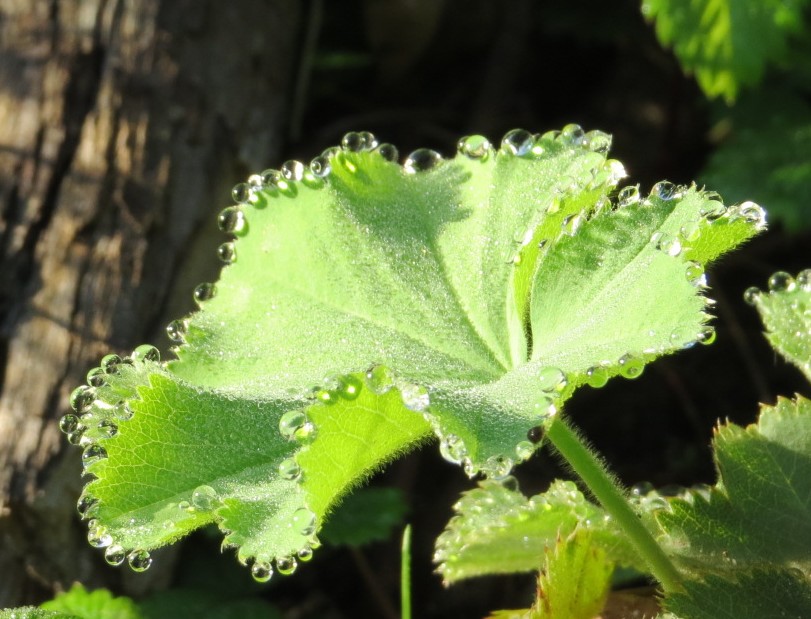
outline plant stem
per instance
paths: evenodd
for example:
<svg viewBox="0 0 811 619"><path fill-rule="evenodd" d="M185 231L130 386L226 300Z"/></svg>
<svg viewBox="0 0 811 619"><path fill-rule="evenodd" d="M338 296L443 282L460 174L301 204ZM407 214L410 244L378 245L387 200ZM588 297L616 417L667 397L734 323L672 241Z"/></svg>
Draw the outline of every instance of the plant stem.
<svg viewBox="0 0 811 619"><path fill-rule="evenodd" d="M595 453L588 447L575 430L568 425L559 415L546 428L546 435L556 449L588 487L591 492L620 526L653 575L661 584L665 591L676 591L682 589L681 576L662 549L631 507L617 481L608 471L605 465Z"/></svg>
<svg viewBox="0 0 811 619"><path fill-rule="evenodd" d="M402 538L401 559L401 619L411 619L411 526L410 524L405 527Z"/></svg>

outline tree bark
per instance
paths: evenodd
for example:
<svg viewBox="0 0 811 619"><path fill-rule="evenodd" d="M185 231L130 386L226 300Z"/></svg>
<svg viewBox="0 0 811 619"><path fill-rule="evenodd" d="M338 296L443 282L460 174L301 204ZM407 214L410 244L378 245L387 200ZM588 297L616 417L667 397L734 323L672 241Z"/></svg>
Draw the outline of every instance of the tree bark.
<svg viewBox="0 0 811 619"><path fill-rule="evenodd" d="M144 341L167 344L161 333L166 322L190 310L193 284L217 277L215 211L228 203L230 186L273 162L279 155L295 67L299 12L296 0L252 0L233 2L189 0L0 0L0 575L0 608L34 603L77 580L89 585L115 585L124 576L130 591L157 584L169 571L154 568L137 580L107 566L85 540L86 528L78 519L74 506L81 488L79 451L68 447L55 422L67 409L67 396L104 353L128 351Z"/></svg>

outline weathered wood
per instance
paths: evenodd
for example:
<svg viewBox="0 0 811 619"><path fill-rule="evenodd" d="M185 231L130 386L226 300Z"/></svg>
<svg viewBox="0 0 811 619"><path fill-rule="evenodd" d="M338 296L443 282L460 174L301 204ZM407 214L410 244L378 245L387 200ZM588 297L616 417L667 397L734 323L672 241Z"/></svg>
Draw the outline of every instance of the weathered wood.
<svg viewBox="0 0 811 619"><path fill-rule="evenodd" d="M259 170L277 158L295 62L299 9L296 0L249 0L231 3L194 0L0 0L0 576L0 608L34 602L77 579L91 585L114 583L123 573L108 567L84 539L86 531L74 511L80 485L79 451L68 447L55 422L67 410L66 397L103 353L127 351L143 341L164 342L160 335L166 321L191 309L192 284L216 276L214 214L227 202L230 186L251 170ZM160 563L139 580L136 588L161 577Z"/></svg>

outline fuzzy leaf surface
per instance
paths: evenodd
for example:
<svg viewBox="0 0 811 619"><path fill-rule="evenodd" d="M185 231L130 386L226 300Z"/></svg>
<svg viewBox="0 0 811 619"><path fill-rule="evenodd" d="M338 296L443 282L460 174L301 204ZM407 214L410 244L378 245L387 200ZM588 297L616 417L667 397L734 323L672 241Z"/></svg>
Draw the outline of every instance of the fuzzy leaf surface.
<svg viewBox="0 0 811 619"><path fill-rule="evenodd" d="M691 493L686 498L670 500L670 509L659 510L655 515L665 534L662 540L669 552L688 570L699 574L716 573L734 578L742 571L768 566L774 569L796 568L807 572L811 567L811 461L811 402L801 397L794 401L780 398L774 407L763 406L758 423L744 428L730 423L718 428L713 443L720 482L707 493Z"/></svg>
<svg viewBox="0 0 811 619"><path fill-rule="evenodd" d="M772 346L805 374L806 378L811 382L811 270L806 270L799 273L796 280L784 272L775 274L771 280L779 285L766 292L755 294L752 299L767 330L766 335Z"/></svg>
<svg viewBox="0 0 811 619"><path fill-rule="evenodd" d="M74 615L61 612L45 610L34 607L21 607L19 608L0 610L0 619L84 619Z"/></svg>
<svg viewBox="0 0 811 619"><path fill-rule="evenodd" d="M683 68L687 71L695 74L699 84L709 97L723 97L729 102L735 99L741 87L754 85L759 82L767 64L783 60L787 53L787 41L790 36L801 34L804 30L803 15L804 1L788 3L778 0L695 0L687 3L677 0L644 0L642 7L643 15L655 21L657 36L664 46L672 46Z"/></svg>
<svg viewBox="0 0 811 619"><path fill-rule="evenodd" d="M605 514L601 508L589 502L577 489L572 482L557 481L544 493L528 498L518 491L495 482L482 482L479 487L465 493L454 507L455 514L437 540L434 559L438 564L437 570L447 585L474 576L535 571L539 569L545 551L555 546L559 538L571 535L579 525L589 521L590 541L604 550L611 561L622 564L642 566L622 533Z"/></svg>
<svg viewBox="0 0 811 619"><path fill-rule="evenodd" d="M337 150L327 159L331 172L323 179L287 166L289 181L274 180L249 192L244 205L223 212L219 221L236 235L230 263L214 287L197 288L201 310L184 320L177 359L162 366L149 355L105 365L81 407L86 472L95 476L82 498L94 541L117 560L125 550L136 565L145 563L141 552L169 543L206 524L217 523L240 559L264 573L273 561L283 572L317 545L316 532L340 498L391 459L436 435L446 457L464 465L466 472L501 477L534 449L525 437L597 371L601 383L619 372L634 377L649 360L693 344L708 332L701 276L706 264L763 228L762 213L740 213L699 190L662 185L647 198L626 201L614 209L607 198L624 173L619 162L605 160L605 136L571 131L532 139L529 151L487 150L478 159L460 155L413 174L374 151Z"/></svg>

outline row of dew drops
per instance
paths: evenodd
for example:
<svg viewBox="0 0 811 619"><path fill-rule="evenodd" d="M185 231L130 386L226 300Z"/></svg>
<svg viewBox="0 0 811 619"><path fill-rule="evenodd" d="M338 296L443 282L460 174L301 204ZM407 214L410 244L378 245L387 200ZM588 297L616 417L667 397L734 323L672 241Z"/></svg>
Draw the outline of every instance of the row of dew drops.
<svg viewBox="0 0 811 619"><path fill-rule="evenodd" d="M811 269L806 269L799 272L796 277L784 271L778 271L771 275L768 281L768 289L769 293L790 293L799 291L811 293ZM751 305L755 305L763 293L759 288L753 286L747 289L744 293L744 300ZM799 310L799 305L793 308Z"/></svg>
<svg viewBox="0 0 811 619"><path fill-rule="evenodd" d="M330 147L312 160L308 166L298 160L285 161L279 170L271 169L250 176L247 180L234 186L231 195L236 204L225 208L218 215L218 226L223 232L238 237L246 235L249 229L248 220L244 210L246 206L262 209L268 206L269 199L279 196L295 197L299 192L297 182L314 189L322 187L341 153L373 152L389 162L398 162L399 150L391 143L381 143L371 132L348 132L343 136L340 146ZM496 154L528 158L539 158L547 155L550 142L565 148L580 148L603 154L607 153L611 144L611 136L601 131L585 131L577 124L568 124L561 130L537 134L521 129L514 129L504 134L498 152L486 137L479 135L464 136L457 142L457 152L468 159L485 161ZM406 174L415 174L435 169L446 160L437 152L425 147L414 151L405 158L402 168ZM195 302L202 303L214 297L218 291L215 284L204 281L194 289L193 295ZM218 246L217 253L220 260L227 265L237 261L237 248L234 241L228 241ZM167 333L172 341L181 343L188 325L181 319L167 326ZM624 169L619 162L611 161L609 180L613 179L614 184L625 175ZM349 171L354 171L354 162L342 161Z"/></svg>
<svg viewBox="0 0 811 619"><path fill-rule="evenodd" d="M128 402L136 396L135 385L140 383L145 362L156 363L160 362L160 352L153 346L146 344L135 348L130 356L121 357L115 354L109 354L103 357L99 366L87 372L87 384L76 388L71 394L69 400L71 411L60 418L59 429L66 434L68 442L83 449L82 462L84 475L94 478L93 465L107 458L107 451L101 442L117 435L121 424L133 419L133 411ZM142 573L152 565L152 559L148 551L141 549L127 549L115 542L108 529L95 518L100 510L100 501L85 489L77 502L77 511L83 520L88 520L88 541L92 547L104 549L104 557L107 563L117 566L127 562L132 570ZM115 376L115 387L111 384Z"/></svg>

